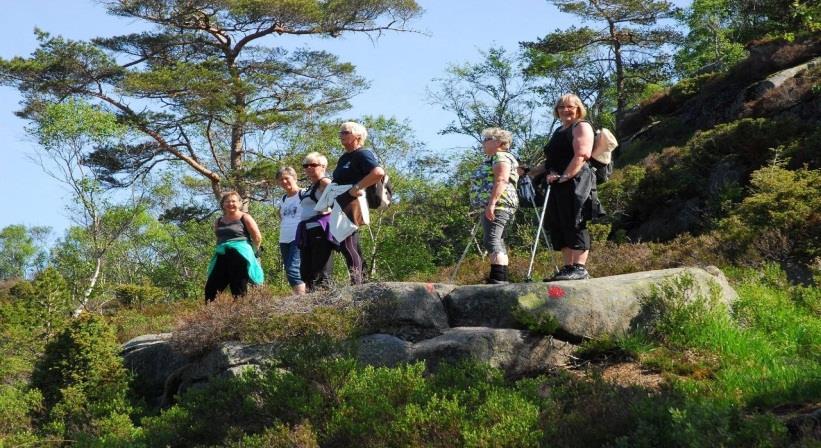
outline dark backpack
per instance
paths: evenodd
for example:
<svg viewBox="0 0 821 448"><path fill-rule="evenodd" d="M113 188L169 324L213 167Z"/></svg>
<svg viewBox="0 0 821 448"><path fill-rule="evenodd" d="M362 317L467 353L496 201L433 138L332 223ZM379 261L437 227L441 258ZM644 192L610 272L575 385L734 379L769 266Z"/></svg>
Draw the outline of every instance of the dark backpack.
<svg viewBox="0 0 821 448"><path fill-rule="evenodd" d="M536 208L540 207L544 204L545 196L544 189L539 187L543 186L541 185L534 186L533 182L529 176L524 175L519 178L517 185L517 193L520 208Z"/></svg>
<svg viewBox="0 0 821 448"><path fill-rule="evenodd" d="M393 187L388 175L386 174L374 184L365 189L367 203L369 208L380 210L387 208L392 203Z"/></svg>

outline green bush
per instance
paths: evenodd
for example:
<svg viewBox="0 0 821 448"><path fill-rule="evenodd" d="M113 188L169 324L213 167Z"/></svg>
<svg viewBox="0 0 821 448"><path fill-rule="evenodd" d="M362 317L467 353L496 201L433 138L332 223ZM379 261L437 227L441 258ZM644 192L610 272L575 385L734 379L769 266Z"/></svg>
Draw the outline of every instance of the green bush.
<svg viewBox="0 0 821 448"><path fill-rule="evenodd" d="M339 390L337 396L340 404L333 410L328 427L328 440L331 445L342 446L385 446L390 439L390 424L400 415L405 406L412 403L423 403L428 388L423 375L425 367L424 362L395 368L365 367L354 372Z"/></svg>
<svg viewBox="0 0 821 448"><path fill-rule="evenodd" d="M317 437L309 422L291 427L283 424L277 424L270 428L266 428L261 434L251 435L246 435L238 442L232 443L226 446L234 448L319 448Z"/></svg>
<svg viewBox="0 0 821 448"><path fill-rule="evenodd" d="M732 213L719 224L728 251L739 259L766 259L782 261L793 258L807 264L821 255L821 193L821 171L804 169L792 171L776 166L769 166L753 172L750 182L751 192Z"/></svg>
<svg viewBox="0 0 821 448"><path fill-rule="evenodd" d="M128 375L118 354L120 349L112 330L99 316L87 315L71 322L45 349L45 353L35 367L32 377L32 385L41 391L47 412L45 429L47 433L77 441L82 444L91 445L101 440L110 444L125 443L133 436L135 431L129 416L132 409L127 399L128 385Z"/></svg>
<svg viewBox="0 0 821 448"><path fill-rule="evenodd" d="M163 289L150 285L122 284L114 286L114 294L120 304L127 306L133 306L142 307L147 305L156 304L163 300L165 293Z"/></svg>

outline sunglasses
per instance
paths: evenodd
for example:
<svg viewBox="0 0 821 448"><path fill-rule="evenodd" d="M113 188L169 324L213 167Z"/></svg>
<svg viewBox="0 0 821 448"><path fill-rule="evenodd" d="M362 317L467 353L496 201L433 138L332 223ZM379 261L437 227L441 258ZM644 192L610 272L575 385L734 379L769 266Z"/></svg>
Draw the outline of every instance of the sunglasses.
<svg viewBox="0 0 821 448"><path fill-rule="evenodd" d="M493 141L496 140L492 137L486 137L481 141L486 142Z"/></svg>
<svg viewBox="0 0 821 448"><path fill-rule="evenodd" d="M321 166L320 164L316 163L306 163L302 164L303 169L304 168L308 168L311 167L313 168Z"/></svg>
<svg viewBox="0 0 821 448"><path fill-rule="evenodd" d="M339 134L340 136L349 135L353 133L350 131L340 131Z"/></svg>

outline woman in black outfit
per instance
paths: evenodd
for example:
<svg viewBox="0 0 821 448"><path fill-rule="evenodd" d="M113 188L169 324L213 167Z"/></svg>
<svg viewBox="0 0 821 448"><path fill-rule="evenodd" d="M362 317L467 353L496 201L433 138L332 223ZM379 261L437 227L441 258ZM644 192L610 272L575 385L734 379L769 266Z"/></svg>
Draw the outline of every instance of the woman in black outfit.
<svg viewBox="0 0 821 448"><path fill-rule="evenodd" d="M557 101L554 112L561 122L561 127L557 129L544 149L545 163L541 169L531 171L532 178L546 172L546 181L551 185L545 220L545 227L550 236L553 248L561 251L564 263L560 271L549 280L571 280L586 279L590 277L586 267L591 242L587 224L589 220L603 214L597 199L594 173L587 162L591 155L594 139L594 130L590 123L584 120L586 116L586 110L579 97L573 94L565 94Z"/></svg>

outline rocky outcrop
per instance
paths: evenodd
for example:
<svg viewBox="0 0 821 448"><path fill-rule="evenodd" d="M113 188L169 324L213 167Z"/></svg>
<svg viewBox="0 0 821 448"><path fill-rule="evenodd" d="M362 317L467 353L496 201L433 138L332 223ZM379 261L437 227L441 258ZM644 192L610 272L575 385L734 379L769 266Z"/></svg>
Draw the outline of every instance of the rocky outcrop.
<svg viewBox="0 0 821 448"><path fill-rule="evenodd" d="M692 278L692 285L686 292L688 299L717 292L719 302L729 305L737 296L718 269L679 268L629 274L581 281L463 286L423 283L376 283L345 289L341 293L349 296L350 302L363 311L364 336L351 342L350 349L361 363L379 366L394 366L404 362L425 361L428 369L435 369L439 364L469 358L485 362L511 376L533 375L566 366L577 342L585 339L621 336L647 322L644 304L655 286L685 276ZM234 376L248 369L255 369L277 358L278 348L276 344L249 345L228 341L199 357L182 355L172 348L169 334L141 336L126 343L122 349L126 366L134 372L142 394L151 402L160 405L170 403L176 394L216 377ZM535 334L525 329L519 320L528 315L551 318L556 324L556 331L549 335Z"/></svg>

